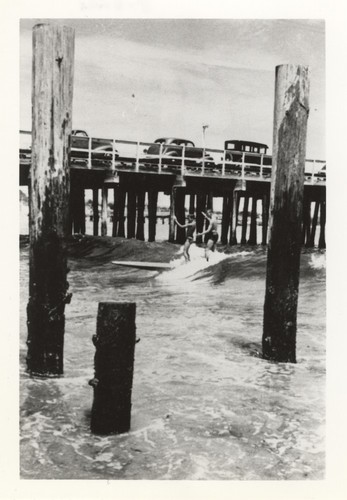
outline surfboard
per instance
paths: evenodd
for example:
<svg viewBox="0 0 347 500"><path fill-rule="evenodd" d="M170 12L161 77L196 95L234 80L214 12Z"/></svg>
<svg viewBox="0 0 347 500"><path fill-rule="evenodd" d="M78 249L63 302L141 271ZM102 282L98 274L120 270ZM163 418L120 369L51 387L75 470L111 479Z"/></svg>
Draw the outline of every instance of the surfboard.
<svg viewBox="0 0 347 500"><path fill-rule="evenodd" d="M132 267L140 269L154 270L167 269L172 269L172 266L168 263L153 262L139 261L112 261L112 263L117 265L129 267Z"/></svg>

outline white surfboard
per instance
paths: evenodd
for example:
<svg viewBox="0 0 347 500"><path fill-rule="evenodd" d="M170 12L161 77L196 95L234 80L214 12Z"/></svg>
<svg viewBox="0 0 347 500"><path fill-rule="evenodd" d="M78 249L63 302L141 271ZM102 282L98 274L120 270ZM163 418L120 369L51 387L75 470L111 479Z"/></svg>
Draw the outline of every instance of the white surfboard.
<svg viewBox="0 0 347 500"><path fill-rule="evenodd" d="M136 268L140 269L155 270L159 270L172 269L172 266L168 263L153 262L137 261L112 261L112 263L117 265Z"/></svg>

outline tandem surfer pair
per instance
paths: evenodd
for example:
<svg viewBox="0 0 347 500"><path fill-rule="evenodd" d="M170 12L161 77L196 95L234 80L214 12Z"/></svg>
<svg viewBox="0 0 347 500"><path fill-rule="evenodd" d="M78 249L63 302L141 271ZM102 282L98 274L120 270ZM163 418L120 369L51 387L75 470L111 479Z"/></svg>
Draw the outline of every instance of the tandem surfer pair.
<svg viewBox="0 0 347 500"><path fill-rule="evenodd" d="M206 215L203 211L202 214L208 222L208 226L206 230L200 233L196 234L197 238L199 236L207 235L207 240L205 250L205 257L207 261L209 261L210 253L215 251L216 244L218 240L217 224L217 220L211 209L208 209ZM189 249L191 244L193 241L193 236L196 229L196 224L195 220L194 215L190 214L188 216L188 224L180 224L175 216L174 220L177 225L182 228L187 228L186 240L184 244L183 250L183 254L186 262L190 261Z"/></svg>

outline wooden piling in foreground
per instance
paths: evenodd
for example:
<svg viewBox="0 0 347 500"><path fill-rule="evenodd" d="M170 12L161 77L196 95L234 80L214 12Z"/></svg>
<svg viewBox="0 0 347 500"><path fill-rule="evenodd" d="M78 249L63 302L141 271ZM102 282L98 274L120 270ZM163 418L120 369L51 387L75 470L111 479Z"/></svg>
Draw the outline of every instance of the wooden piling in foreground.
<svg viewBox="0 0 347 500"><path fill-rule="evenodd" d="M301 238L302 211L304 188L304 176L306 145L307 122L309 110L308 94L309 90L308 69L302 66L285 65L276 67L274 126L272 164L270 236L268 247L266 286L262 345L264 358L281 362L296 362L296 337Z"/></svg>
<svg viewBox="0 0 347 500"><path fill-rule="evenodd" d="M28 346L27 363L28 370L32 375L57 376L63 374L63 354L65 319L65 304L70 302L71 296L67 291L69 286L67 280L67 259L64 238L68 235L69 215L69 138L71 131L73 84L74 30L64 26L54 26L38 24L33 29L32 102L32 146L30 192L30 218L29 225L30 247L29 272L29 301L27 307Z"/></svg>
<svg viewBox="0 0 347 500"><path fill-rule="evenodd" d="M97 319L97 333L93 337L93 342L96 348L94 360L94 378L88 383L94 388L94 395L91 416L91 432L102 435L123 433L129 431L131 420L131 399L133 376L136 328L135 323L136 303L120 303L104 302L99 304Z"/></svg>

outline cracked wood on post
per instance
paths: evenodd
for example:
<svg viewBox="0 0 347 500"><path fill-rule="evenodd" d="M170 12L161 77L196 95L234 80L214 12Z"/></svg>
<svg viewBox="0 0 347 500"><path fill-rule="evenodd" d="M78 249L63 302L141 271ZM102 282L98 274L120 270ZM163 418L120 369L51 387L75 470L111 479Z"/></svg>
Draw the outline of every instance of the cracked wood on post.
<svg viewBox="0 0 347 500"><path fill-rule="evenodd" d="M284 362L296 362L296 335L301 243L301 234L307 125L309 109L308 97L309 91L308 68L303 66L283 65L276 68L273 151L270 218L265 301L264 305L263 346L263 358Z"/></svg>
<svg viewBox="0 0 347 500"><path fill-rule="evenodd" d="M66 26L35 25L33 32L32 114L32 153L30 183L30 202L29 206L30 222L30 254L29 299L27 308L28 344L27 366L30 373L42 375L59 375L63 373L63 352L65 317L64 310L71 297L68 293L67 266L64 238L68 232L69 176L69 162L73 85L74 31Z"/></svg>
<svg viewBox="0 0 347 500"><path fill-rule="evenodd" d="M131 399L133 375L136 328L135 323L136 303L122 303L104 302L99 303L97 321L97 333L93 337L93 342L96 348L94 361L95 373L94 377L89 383L94 389L94 396L91 417L91 432L98 434L104 434L121 433L129 431L131 418Z"/></svg>

